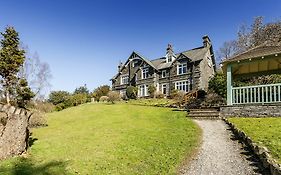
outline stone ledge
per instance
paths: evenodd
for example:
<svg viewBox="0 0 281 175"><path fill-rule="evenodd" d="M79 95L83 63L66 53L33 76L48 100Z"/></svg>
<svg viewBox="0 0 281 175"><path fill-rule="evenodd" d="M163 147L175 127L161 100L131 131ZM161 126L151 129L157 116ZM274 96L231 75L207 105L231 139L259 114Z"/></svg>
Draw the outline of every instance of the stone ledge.
<svg viewBox="0 0 281 175"><path fill-rule="evenodd" d="M225 123L229 125L235 136L241 140L245 145L249 146L252 151L258 156L264 168L268 168L269 169L271 174L274 175L281 175L281 165L277 163L277 161L272 158L270 154L270 151L265 147L260 146L254 142L252 140L249 136L247 136L244 132L240 130L232 123L227 119L223 117L223 121L225 121Z"/></svg>

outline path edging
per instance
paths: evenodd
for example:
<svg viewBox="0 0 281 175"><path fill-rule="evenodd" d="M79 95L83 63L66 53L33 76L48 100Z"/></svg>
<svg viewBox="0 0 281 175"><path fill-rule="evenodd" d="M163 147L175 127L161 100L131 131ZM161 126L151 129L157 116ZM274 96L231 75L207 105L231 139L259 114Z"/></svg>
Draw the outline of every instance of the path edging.
<svg viewBox="0 0 281 175"><path fill-rule="evenodd" d="M234 135L239 139L245 144L250 147L251 150L258 156L261 161L264 168L268 168L269 169L271 174L274 175L281 175L281 165L277 163L277 161L272 158L270 154L270 151L265 147L260 146L256 143L252 141L253 140L242 131L240 130L232 123L227 119L226 118L222 118L222 119L225 123L229 125Z"/></svg>

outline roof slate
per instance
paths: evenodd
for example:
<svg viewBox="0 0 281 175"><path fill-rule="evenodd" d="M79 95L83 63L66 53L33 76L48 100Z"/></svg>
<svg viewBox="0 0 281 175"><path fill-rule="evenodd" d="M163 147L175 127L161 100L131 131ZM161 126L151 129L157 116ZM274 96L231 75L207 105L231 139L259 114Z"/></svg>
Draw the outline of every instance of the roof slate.
<svg viewBox="0 0 281 175"><path fill-rule="evenodd" d="M223 64L232 62L244 60L249 59L258 58L264 56L272 55L281 53L281 46L269 46L263 45L251 49L247 51L230 58L225 60L222 62Z"/></svg>

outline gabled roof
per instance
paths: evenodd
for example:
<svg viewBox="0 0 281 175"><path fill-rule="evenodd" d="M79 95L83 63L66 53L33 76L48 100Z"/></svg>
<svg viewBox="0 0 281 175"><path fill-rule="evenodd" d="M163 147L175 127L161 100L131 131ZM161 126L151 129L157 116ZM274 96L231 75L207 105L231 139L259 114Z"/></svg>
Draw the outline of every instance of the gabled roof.
<svg viewBox="0 0 281 175"><path fill-rule="evenodd" d="M232 62L244 60L249 59L257 58L270 55L279 54L281 53L281 46L270 46L263 45L256 47L244 52L230 58L225 60L222 62L223 64Z"/></svg>
<svg viewBox="0 0 281 175"><path fill-rule="evenodd" d="M172 62L166 63L166 57L162 57L157 59L151 60L151 61L144 57L138 53L134 51L133 51L129 58L127 59L126 63L122 66L121 70L128 64L130 57L132 57L133 54L135 54L143 60L149 65L156 70L159 70L171 67L174 62ZM190 59L193 62L202 60L207 52L210 50L210 47L199 47L197 48L196 48L182 52L176 54L176 58L175 61L180 57L178 56L183 55ZM119 72L111 79L116 79L120 72Z"/></svg>
<svg viewBox="0 0 281 175"><path fill-rule="evenodd" d="M193 62L196 61L202 60L205 55L209 49L210 48L204 47L200 47L196 48L182 52L176 54L176 61L181 54L192 60ZM162 57L151 61L158 70L168 68L172 66L173 62L166 63L166 57Z"/></svg>

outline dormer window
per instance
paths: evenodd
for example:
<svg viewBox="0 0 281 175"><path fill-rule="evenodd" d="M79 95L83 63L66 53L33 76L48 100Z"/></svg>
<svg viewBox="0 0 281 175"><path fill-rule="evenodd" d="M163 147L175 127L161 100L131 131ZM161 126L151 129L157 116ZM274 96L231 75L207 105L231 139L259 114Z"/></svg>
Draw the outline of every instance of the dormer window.
<svg viewBox="0 0 281 175"><path fill-rule="evenodd" d="M181 63L183 64L179 64L177 67L177 74L180 75L188 73L187 72L187 63Z"/></svg>
<svg viewBox="0 0 281 175"><path fill-rule="evenodd" d="M167 75L167 71L166 70L162 70L162 78L165 78Z"/></svg>
<svg viewBox="0 0 281 175"><path fill-rule="evenodd" d="M142 79L147 79L149 75L149 68L143 68L142 71Z"/></svg>

